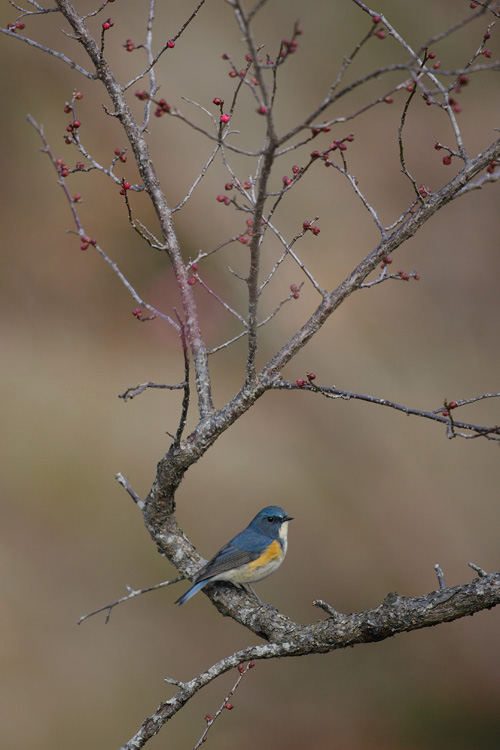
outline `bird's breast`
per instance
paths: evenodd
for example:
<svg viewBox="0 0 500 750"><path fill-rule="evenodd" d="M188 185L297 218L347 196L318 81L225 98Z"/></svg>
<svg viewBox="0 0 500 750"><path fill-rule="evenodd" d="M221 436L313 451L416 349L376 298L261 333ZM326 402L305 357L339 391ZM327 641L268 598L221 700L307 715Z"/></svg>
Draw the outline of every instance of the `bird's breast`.
<svg viewBox="0 0 500 750"><path fill-rule="evenodd" d="M283 548L279 540L273 540L262 554L239 571L239 576L237 582L242 583L251 583L259 581L265 578L272 573L279 567L283 560L286 548Z"/></svg>

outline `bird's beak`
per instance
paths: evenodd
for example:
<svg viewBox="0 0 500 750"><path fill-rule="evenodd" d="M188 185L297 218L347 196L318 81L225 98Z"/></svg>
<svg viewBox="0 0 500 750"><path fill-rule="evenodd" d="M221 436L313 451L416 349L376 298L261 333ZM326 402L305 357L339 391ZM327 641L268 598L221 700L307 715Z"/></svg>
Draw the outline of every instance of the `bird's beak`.
<svg viewBox="0 0 500 750"><path fill-rule="evenodd" d="M284 522L294 520L294 518L292 517L287 516L284 518Z"/></svg>

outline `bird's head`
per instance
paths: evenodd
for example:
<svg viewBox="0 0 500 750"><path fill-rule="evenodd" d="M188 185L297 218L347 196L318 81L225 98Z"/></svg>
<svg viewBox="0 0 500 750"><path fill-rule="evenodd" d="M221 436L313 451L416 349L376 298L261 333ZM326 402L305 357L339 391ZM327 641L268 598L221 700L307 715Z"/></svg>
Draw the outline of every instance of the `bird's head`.
<svg viewBox="0 0 500 750"><path fill-rule="evenodd" d="M286 539L288 525L288 521L293 520L293 518L287 515L285 511L280 506L267 506L258 513L251 523L250 526L271 537L277 539L279 538Z"/></svg>

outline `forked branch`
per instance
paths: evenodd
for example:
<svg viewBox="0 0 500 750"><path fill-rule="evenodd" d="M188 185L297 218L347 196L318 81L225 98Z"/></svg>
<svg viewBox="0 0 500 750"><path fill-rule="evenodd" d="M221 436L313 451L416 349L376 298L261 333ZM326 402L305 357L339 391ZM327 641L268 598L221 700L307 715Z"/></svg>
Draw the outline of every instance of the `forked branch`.
<svg viewBox="0 0 500 750"><path fill-rule="evenodd" d="M404 597L390 592L378 607L364 612L344 615L338 612L321 600L315 599L312 604L330 614L327 619L304 626L287 619L285 631L283 627L282 615L277 616L271 607L258 607L256 617L267 621L267 630L272 636L270 642L240 650L212 665L209 669L187 682L166 679L180 688L173 697L161 704L154 714L144 720L138 732L122 746L121 750L139 750L199 691L218 677L245 662L324 653L357 645L378 642L402 633L450 622L496 606L500 603L500 573L488 574L476 565L470 564L479 576L467 584L448 588L440 585L439 589L421 597ZM213 599L218 604L229 596L239 597L239 593L232 586L233 592ZM272 626L273 617L277 619L276 630ZM229 584L218 586L229 590Z"/></svg>

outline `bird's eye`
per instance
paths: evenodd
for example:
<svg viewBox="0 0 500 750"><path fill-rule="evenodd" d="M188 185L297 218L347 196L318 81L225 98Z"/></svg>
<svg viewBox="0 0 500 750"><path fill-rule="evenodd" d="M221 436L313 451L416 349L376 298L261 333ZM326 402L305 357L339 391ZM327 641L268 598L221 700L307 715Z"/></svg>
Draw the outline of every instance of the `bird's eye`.
<svg viewBox="0 0 500 750"><path fill-rule="evenodd" d="M274 519L275 520L273 516L269 516L268 515L267 520L270 523L274 523Z"/></svg>

